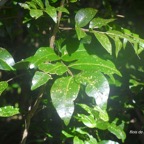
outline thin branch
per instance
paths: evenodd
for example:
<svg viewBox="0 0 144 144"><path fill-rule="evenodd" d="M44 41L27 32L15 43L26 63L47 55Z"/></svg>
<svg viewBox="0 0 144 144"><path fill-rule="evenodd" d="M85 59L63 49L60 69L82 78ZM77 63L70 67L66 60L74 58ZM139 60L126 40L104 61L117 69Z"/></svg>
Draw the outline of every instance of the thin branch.
<svg viewBox="0 0 144 144"><path fill-rule="evenodd" d="M59 10L57 18L57 22L54 27L52 35L50 39L50 47L53 48L54 48L54 43L56 38L56 34L57 34L60 22L62 14L61 10L60 12ZM65 0L61 0L60 7L64 7Z"/></svg>
<svg viewBox="0 0 144 144"><path fill-rule="evenodd" d="M31 120L33 116L37 110L40 102L43 96L43 94L44 86L43 86L41 91L33 106L31 110L29 110L25 120L25 127L23 132L22 139L20 144L26 144L26 142L28 135L29 131L28 133L30 125L31 121Z"/></svg>

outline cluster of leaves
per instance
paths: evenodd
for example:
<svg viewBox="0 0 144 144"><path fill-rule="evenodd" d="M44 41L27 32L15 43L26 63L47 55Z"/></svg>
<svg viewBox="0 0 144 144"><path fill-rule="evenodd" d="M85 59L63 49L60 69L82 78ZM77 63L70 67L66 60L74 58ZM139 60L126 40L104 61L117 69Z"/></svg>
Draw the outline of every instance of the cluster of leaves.
<svg viewBox="0 0 144 144"><path fill-rule="evenodd" d="M124 28L118 28L114 26L108 25L116 19L105 19L101 18L96 15L98 11L92 8L84 8L77 11L74 19L75 23L73 28L69 28L70 30L74 30L75 34L79 43L74 52L70 53L69 52L65 43L67 39L65 35L65 37L63 45L59 44L57 50L56 50L48 46L46 47L40 47L35 53L35 54L25 59L15 63L14 59L10 53L6 49L0 48L0 69L4 71L16 71L20 69L25 69L34 70L35 72L32 78L31 85L31 90L33 91L37 89L39 90L39 87L43 87L47 84L51 85L50 94L53 106L54 106L60 118L64 121L65 125L69 124L73 114L75 106L74 102L78 97L80 90L84 91L88 97L94 98L96 106L93 108L86 106L88 105L80 104L78 105L85 110L89 115L82 114L78 114L76 117L77 120L82 122L86 127L90 128L94 128L102 130L107 130L116 136L116 137L124 142L126 136L124 130L124 124L118 125L117 127L117 119L112 122L109 122L109 117L106 111L107 107L108 98L110 91L110 87L108 79L110 79L115 82L115 75L121 77L122 75L113 62L108 59L103 59L94 53L90 54L86 47L85 42L90 45L92 41L92 37L96 38L97 40L106 51L110 55L115 55L117 58L121 49L124 48L125 49L128 42L133 46L136 55L138 55L143 51L144 47L144 40L137 35ZM49 16L55 24L59 24L57 12L63 12L69 14L70 12L64 7L57 7L51 6L49 1L46 0L44 4L41 0L34 0L24 3L19 3L20 6L24 8L29 10L31 18L37 19L43 16L44 13L48 14ZM72 134L68 134L65 130L63 133L67 138L72 137L74 144L89 144L118 143L113 141L99 140L99 141L87 132L80 128L73 130ZM7 116L11 116L19 113L18 108L13 108L12 106L8 106L0 109L0 116L4 117ZM0 94L7 89L8 85L8 81L0 81ZM82 135L87 135L88 139L82 140L74 133L78 133ZM136 83L135 81L131 81L131 83L139 85L141 83ZM115 47L113 50L113 41L115 43ZM56 4L57 0L56 0L51 1ZM60 29L65 30L65 27L61 27ZM76 2L75 0L71 0L71 2ZM51 84L51 80L54 82Z"/></svg>

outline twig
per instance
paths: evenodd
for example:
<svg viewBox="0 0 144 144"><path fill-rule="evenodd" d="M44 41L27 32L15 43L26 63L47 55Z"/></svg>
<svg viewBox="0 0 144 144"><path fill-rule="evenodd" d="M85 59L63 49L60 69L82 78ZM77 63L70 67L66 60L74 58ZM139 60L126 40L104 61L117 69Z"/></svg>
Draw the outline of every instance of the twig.
<svg viewBox="0 0 144 144"><path fill-rule="evenodd" d="M56 35L58 31L59 26L62 14L61 10L60 12L59 10L57 18L57 22L54 27L52 35L50 39L50 47L53 48L54 48L54 44L56 36ZM61 2L60 7L64 7L65 0L61 0Z"/></svg>
<svg viewBox="0 0 144 144"><path fill-rule="evenodd" d="M25 122L25 127L23 132L22 139L20 144L26 144L27 136L28 138L28 133L30 125L31 120L33 116L38 108L40 102L43 96L43 94L44 86L43 86L41 91L33 106L31 110L30 109L26 117Z"/></svg>

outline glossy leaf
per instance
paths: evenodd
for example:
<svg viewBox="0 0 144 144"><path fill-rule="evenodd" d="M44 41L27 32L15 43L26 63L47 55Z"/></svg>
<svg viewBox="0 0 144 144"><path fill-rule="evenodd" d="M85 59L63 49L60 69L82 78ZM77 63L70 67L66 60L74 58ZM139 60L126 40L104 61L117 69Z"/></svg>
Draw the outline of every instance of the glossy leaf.
<svg viewBox="0 0 144 144"><path fill-rule="evenodd" d="M42 10L44 7L42 0L33 0Z"/></svg>
<svg viewBox="0 0 144 144"><path fill-rule="evenodd" d="M61 59L59 58L61 57L57 56L53 49L52 49L49 47L43 47L39 48L36 52L35 55L30 57L26 59L25 60L25 61L30 63L34 65L34 66L38 66L40 64L45 62L48 63L49 61L53 61Z"/></svg>
<svg viewBox="0 0 144 144"><path fill-rule="evenodd" d="M86 34L79 26L77 26L75 27L78 38L78 40L79 40L87 35Z"/></svg>
<svg viewBox="0 0 144 144"><path fill-rule="evenodd" d="M87 56L83 57L82 55L79 55L78 60L69 65L69 67L80 70L93 71L97 71L102 72L109 75L116 74L120 76L121 76L120 72L118 71L112 62L107 60L108 61L104 60L103 60L96 56Z"/></svg>
<svg viewBox="0 0 144 144"><path fill-rule="evenodd" d="M43 85L50 79L51 79L51 76L45 73L37 71L34 75L32 81L31 91L32 90L34 90Z"/></svg>
<svg viewBox="0 0 144 144"><path fill-rule="evenodd" d="M116 19L105 19L101 18L97 17L99 18L94 18L90 23L89 28L101 28L103 26L107 25L109 23L114 21Z"/></svg>
<svg viewBox="0 0 144 144"><path fill-rule="evenodd" d="M107 36L107 35L97 32L94 32L94 34L97 39L100 43L105 49L109 54L112 54L112 46L110 41L108 37Z"/></svg>
<svg viewBox="0 0 144 144"><path fill-rule="evenodd" d="M117 58L118 54L122 47L122 43L118 37L115 37L115 48L116 46L115 52Z"/></svg>
<svg viewBox="0 0 144 144"><path fill-rule="evenodd" d="M96 126L96 122L93 116L94 115L87 115L89 116L82 114L78 114L78 120L82 122L83 122L83 124L90 128L95 128Z"/></svg>
<svg viewBox="0 0 144 144"><path fill-rule="evenodd" d="M77 78L82 84L86 85L86 87L85 91L87 95L94 98L97 105L104 108L105 106L106 108L109 92L110 92L110 88L107 80L102 73L98 72L94 72L93 71L89 72L84 72L77 76L79 77Z"/></svg>
<svg viewBox="0 0 144 144"><path fill-rule="evenodd" d="M109 131L114 134L117 138L122 140L123 143L125 139L126 138L126 134L125 133L122 129L121 127L117 126L113 123L111 123L108 128Z"/></svg>
<svg viewBox="0 0 144 144"><path fill-rule="evenodd" d="M4 90L8 87L8 83L5 81L1 81L0 84L0 96Z"/></svg>
<svg viewBox="0 0 144 144"><path fill-rule="evenodd" d="M120 143L110 140L103 140L98 143L99 144L118 144Z"/></svg>
<svg viewBox="0 0 144 144"><path fill-rule="evenodd" d="M0 47L0 69L3 70L14 70L14 68L12 67L15 63L13 58L9 52L5 49Z"/></svg>
<svg viewBox="0 0 144 144"><path fill-rule="evenodd" d="M33 18L37 19L41 16L43 15L43 11L38 9L30 9L30 16Z"/></svg>
<svg viewBox="0 0 144 144"><path fill-rule="evenodd" d="M103 130L109 129L108 128L109 124L110 123L99 120L97 120L96 124L96 128Z"/></svg>
<svg viewBox="0 0 144 144"><path fill-rule="evenodd" d="M0 117L9 117L14 115L19 114L19 109L17 108L12 107L14 106L7 106L3 107L0 107Z"/></svg>
<svg viewBox="0 0 144 144"><path fill-rule="evenodd" d="M62 7L57 7L56 10L62 12L69 14L69 12L66 8Z"/></svg>
<svg viewBox="0 0 144 144"><path fill-rule="evenodd" d="M79 27L83 27L87 25L96 14L97 12L97 10L92 8L83 8L85 9L81 9L76 13L75 17L75 21L76 23Z"/></svg>
<svg viewBox="0 0 144 144"><path fill-rule="evenodd" d="M67 67L63 64L59 62L58 62L54 64L48 63L49 64L43 63L39 65L39 69L47 73L61 75L67 71Z"/></svg>
<svg viewBox="0 0 144 144"><path fill-rule="evenodd" d="M57 23L57 15L56 8L49 5L45 10L46 13L52 18L55 23Z"/></svg>
<svg viewBox="0 0 144 144"><path fill-rule="evenodd" d="M73 144L84 144L84 142L76 136L75 136L73 140Z"/></svg>
<svg viewBox="0 0 144 144"><path fill-rule="evenodd" d="M83 143L86 144L98 144L96 139L92 136L89 135L89 140L87 140Z"/></svg>
<svg viewBox="0 0 144 144"><path fill-rule="evenodd" d="M79 84L77 84L72 76L68 76L70 77L62 77L56 80L52 86L51 91L51 96L52 102L57 112L60 117L64 122L67 126L68 125L72 115L74 111L74 104L73 102L77 97L79 90L80 87Z"/></svg>

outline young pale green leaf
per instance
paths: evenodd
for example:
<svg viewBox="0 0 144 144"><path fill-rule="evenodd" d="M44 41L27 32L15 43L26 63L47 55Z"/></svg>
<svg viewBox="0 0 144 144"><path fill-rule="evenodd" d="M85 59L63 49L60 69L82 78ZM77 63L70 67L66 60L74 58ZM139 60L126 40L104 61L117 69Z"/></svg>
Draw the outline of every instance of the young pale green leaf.
<svg viewBox="0 0 144 144"><path fill-rule="evenodd" d="M62 77L56 80L52 86L51 91L51 96L52 102L57 112L60 117L64 122L67 126L69 123L71 118L74 111L74 105L73 101L76 99L79 92L80 86L81 85L77 84L72 76L68 76L70 77Z"/></svg>
<svg viewBox="0 0 144 144"><path fill-rule="evenodd" d="M30 9L30 16L33 18L37 19L41 16L43 15L43 11L38 9Z"/></svg>
<svg viewBox="0 0 144 144"><path fill-rule="evenodd" d="M77 2L77 0L70 0L71 3Z"/></svg>
<svg viewBox="0 0 144 144"><path fill-rule="evenodd" d="M33 9L37 9L36 3L33 1L29 2L26 2L26 4L27 4L29 8Z"/></svg>
<svg viewBox="0 0 144 144"><path fill-rule="evenodd" d="M108 128L109 124L108 122L100 121L102 120L97 120L96 124L96 128L103 130L106 130Z"/></svg>
<svg viewBox="0 0 144 144"><path fill-rule="evenodd" d="M94 115L87 115L89 116L82 114L78 114L78 120L80 121L85 125L90 128L95 128L96 126L96 121L93 116Z"/></svg>
<svg viewBox="0 0 144 144"><path fill-rule="evenodd" d="M99 106L96 106L95 105L94 110L99 112L99 118L102 120L106 122L109 121L109 118L107 113L106 110L101 109Z"/></svg>
<svg viewBox="0 0 144 144"><path fill-rule="evenodd" d="M57 7L56 10L62 12L69 14L69 12L66 8L62 7Z"/></svg>
<svg viewBox="0 0 144 144"><path fill-rule="evenodd" d="M89 140L85 140L84 143L85 144L98 144L97 140L91 135L89 135Z"/></svg>
<svg viewBox="0 0 144 144"><path fill-rule="evenodd" d="M92 72L87 71L86 72L82 72L78 77L77 79L83 84L87 86L86 87L85 91L87 95L94 98L97 105L100 106L100 107L105 109L107 105L108 96L110 91L110 89L109 84L107 80L103 74L99 72L95 72L91 71ZM106 112L105 114L102 110L100 111L99 111L101 115L104 115L101 117L107 117ZM108 118L103 118L103 120L105 120Z"/></svg>
<svg viewBox="0 0 144 144"><path fill-rule="evenodd" d="M111 56L112 53L112 46L110 41L106 34L101 33L97 32L94 32L94 34L97 39L100 43Z"/></svg>
<svg viewBox="0 0 144 144"><path fill-rule="evenodd" d="M115 135L117 138L122 140L123 143L126 137L126 134L125 133L121 127L117 126L113 123L111 123L110 125L109 123L108 129L111 133Z"/></svg>
<svg viewBox="0 0 144 144"><path fill-rule="evenodd" d="M14 115L19 114L19 109L17 108L12 107L14 106L7 106L3 107L0 107L0 117L9 117Z"/></svg>
<svg viewBox="0 0 144 144"><path fill-rule="evenodd" d="M94 18L90 23L89 28L93 28L91 29L96 28L101 28L103 26L107 25L109 23L114 21L116 19L105 19L101 18L97 17L99 18Z"/></svg>
<svg viewBox="0 0 144 144"><path fill-rule="evenodd" d="M4 90L8 87L8 83L5 81L1 81L0 84L0 96Z"/></svg>
<svg viewBox="0 0 144 144"><path fill-rule="evenodd" d="M42 0L33 0L42 10L44 7Z"/></svg>
<svg viewBox="0 0 144 144"><path fill-rule="evenodd" d="M63 130L62 129L62 134L67 138L71 138L75 136L71 134L70 134Z"/></svg>
<svg viewBox="0 0 144 144"><path fill-rule="evenodd" d="M59 58L61 57L57 56L53 49L52 49L49 47L42 47L38 49L34 56L28 57L30 58L25 59L25 61L31 63L30 67L31 65L36 66L37 66L42 63L46 62L47 64L49 61L53 61L61 59Z"/></svg>
<svg viewBox="0 0 144 144"><path fill-rule="evenodd" d="M32 81L31 91L32 90L34 90L43 85L50 79L51 79L51 76L45 73L37 71L34 75Z"/></svg>
<svg viewBox="0 0 144 144"><path fill-rule="evenodd" d="M0 69L3 70L14 70L12 67L15 63L13 58L9 52L5 49L0 47Z"/></svg>
<svg viewBox="0 0 144 144"><path fill-rule="evenodd" d="M52 18L55 23L57 23L57 13L56 8L49 5L45 10L46 13Z"/></svg>
<svg viewBox="0 0 144 144"><path fill-rule="evenodd" d="M119 143L114 141L108 140L103 140L98 143L99 144L119 144Z"/></svg>
<svg viewBox="0 0 144 144"><path fill-rule="evenodd" d="M85 9L81 9L76 13L75 17L75 21L76 23L79 27L83 27L87 25L96 14L97 12L97 10L92 8L83 8Z"/></svg>
<svg viewBox="0 0 144 144"><path fill-rule="evenodd" d="M88 57L88 55L84 57L79 56L78 60L77 61L70 64L69 67L72 68L80 70L89 71L97 71L102 72L108 75L116 74L120 76L121 76L120 72L118 71L112 62L108 60L106 61L107 60L102 60L102 59L96 56L89 55Z"/></svg>
<svg viewBox="0 0 144 144"><path fill-rule="evenodd" d="M47 73L61 75L67 71L67 69L66 65L65 65L62 63L58 62L54 64L48 63L49 64L43 63L38 66L39 69Z"/></svg>
<svg viewBox="0 0 144 144"><path fill-rule="evenodd" d="M75 28L78 38L79 41L80 39L85 37L86 35L86 33L77 25L76 24Z"/></svg>
<svg viewBox="0 0 144 144"><path fill-rule="evenodd" d="M76 136L75 136L73 140L73 144L84 144L84 142Z"/></svg>

